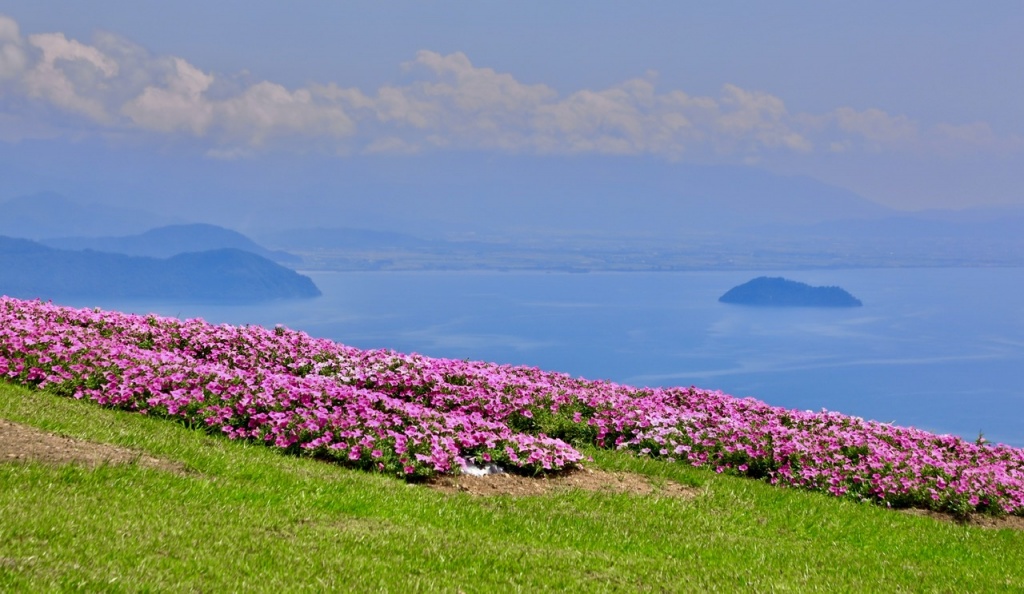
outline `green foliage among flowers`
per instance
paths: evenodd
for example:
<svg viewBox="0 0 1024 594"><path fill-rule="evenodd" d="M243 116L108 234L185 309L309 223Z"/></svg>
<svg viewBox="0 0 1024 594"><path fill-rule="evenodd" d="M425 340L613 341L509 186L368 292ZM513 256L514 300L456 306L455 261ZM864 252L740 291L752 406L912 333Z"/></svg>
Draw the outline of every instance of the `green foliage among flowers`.
<svg viewBox="0 0 1024 594"><path fill-rule="evenodd" d="M171 417L237 439L257 440L288 451L329 458L348 466L411 477L457 472L468 464L496 464L528 474L572 468L584 459L578 448L585 445L616 449L849 498L898 507L915 506L964 514L976 511L1024 515L1024 450L1002 445L994 446L829 412L794 411L698 388L637 388L529 368L435 358L383 350L360 350L280 327L211 325L206 322L65 307L0 297L0 375L13 382L140 413Z"/></svg>

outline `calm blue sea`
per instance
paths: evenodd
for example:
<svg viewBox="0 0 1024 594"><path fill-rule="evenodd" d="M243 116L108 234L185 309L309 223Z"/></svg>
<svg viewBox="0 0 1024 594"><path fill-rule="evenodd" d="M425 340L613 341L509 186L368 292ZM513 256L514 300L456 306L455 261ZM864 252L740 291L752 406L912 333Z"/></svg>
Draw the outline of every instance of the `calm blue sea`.
<svg viewBox="0 0 1024 594"><path fill-rule="evenodd" d="M974 439L982 431L988 440L1024 445L1024 269L879 269L810 271L638 273L368 272L309 273L324 293L320 299L239 307L88 301L73 304L182 317L201 317L213 323L282 325L362 348L382 347L434 356L531 365L584 377L647 386L694 385L757 398L774 405L817 410L822 408ZM716 299L729 288L760 275L780 276L816 285L840 285L864 302L864 307L851 309L767 309L720 304Z"/></svg>

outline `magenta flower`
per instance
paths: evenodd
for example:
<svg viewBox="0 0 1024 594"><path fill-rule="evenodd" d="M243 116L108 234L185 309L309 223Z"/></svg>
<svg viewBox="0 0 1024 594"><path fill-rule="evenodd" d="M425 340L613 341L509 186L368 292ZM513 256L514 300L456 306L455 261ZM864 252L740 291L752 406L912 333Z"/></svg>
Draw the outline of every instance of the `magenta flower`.
<svg viewBox="0 0 1024 594"><path fill-rule="evenodd" d="M1003 445L981 444L829 412L794 411L698 388L648 389L580 379L531 368L432 358L383 350L364 351L282 328L214 326L204 322L70 308L0 297L0 375L7 380L140 413L175 418L233 438L259 441L291 452L315 454L351 466L409 477L456 471L470 463L493 463L531 473L571 467L583 460L571 442L614 448L790 486L898 507L912 505L961 513L971 510L1024 514L1024 451Z"/></svg>

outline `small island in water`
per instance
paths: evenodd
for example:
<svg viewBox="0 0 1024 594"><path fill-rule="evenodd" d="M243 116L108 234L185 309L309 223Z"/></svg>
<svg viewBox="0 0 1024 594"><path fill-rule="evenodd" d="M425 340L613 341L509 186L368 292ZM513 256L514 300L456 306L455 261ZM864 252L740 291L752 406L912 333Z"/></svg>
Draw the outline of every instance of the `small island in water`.
<svg viewBox="0 0 1024 594"><path fill-rule="evenodd" d="M734 304L758 306L799 307L858 307L863 305L861 301L840 287L834 286L825 286L817 287L779 277L759 277L731 289L719 298L720 302Z"/></svg>

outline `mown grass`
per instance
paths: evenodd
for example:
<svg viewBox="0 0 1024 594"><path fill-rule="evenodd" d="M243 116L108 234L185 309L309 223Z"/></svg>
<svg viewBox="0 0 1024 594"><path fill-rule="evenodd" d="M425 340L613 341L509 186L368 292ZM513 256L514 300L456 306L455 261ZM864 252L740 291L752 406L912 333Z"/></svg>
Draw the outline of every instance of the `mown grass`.
<svg viewBox="0 0 1024 594"><path fill-rule="evenodd" d="M571 491L542 496L478 498L446 494L388 477L352 471L314 460L285 456L262 446L235 442L176 424L0 384L0 418L79 438L125 446L185 465L187 472L177 473L132 465L89 468L0 462L0 591L399 591L735 591L1024 591L1024 532L962 526L690 468L684 465L642 460L614 452L592 451L595 466L698 486L702 494L692 499Z"/></svg>

